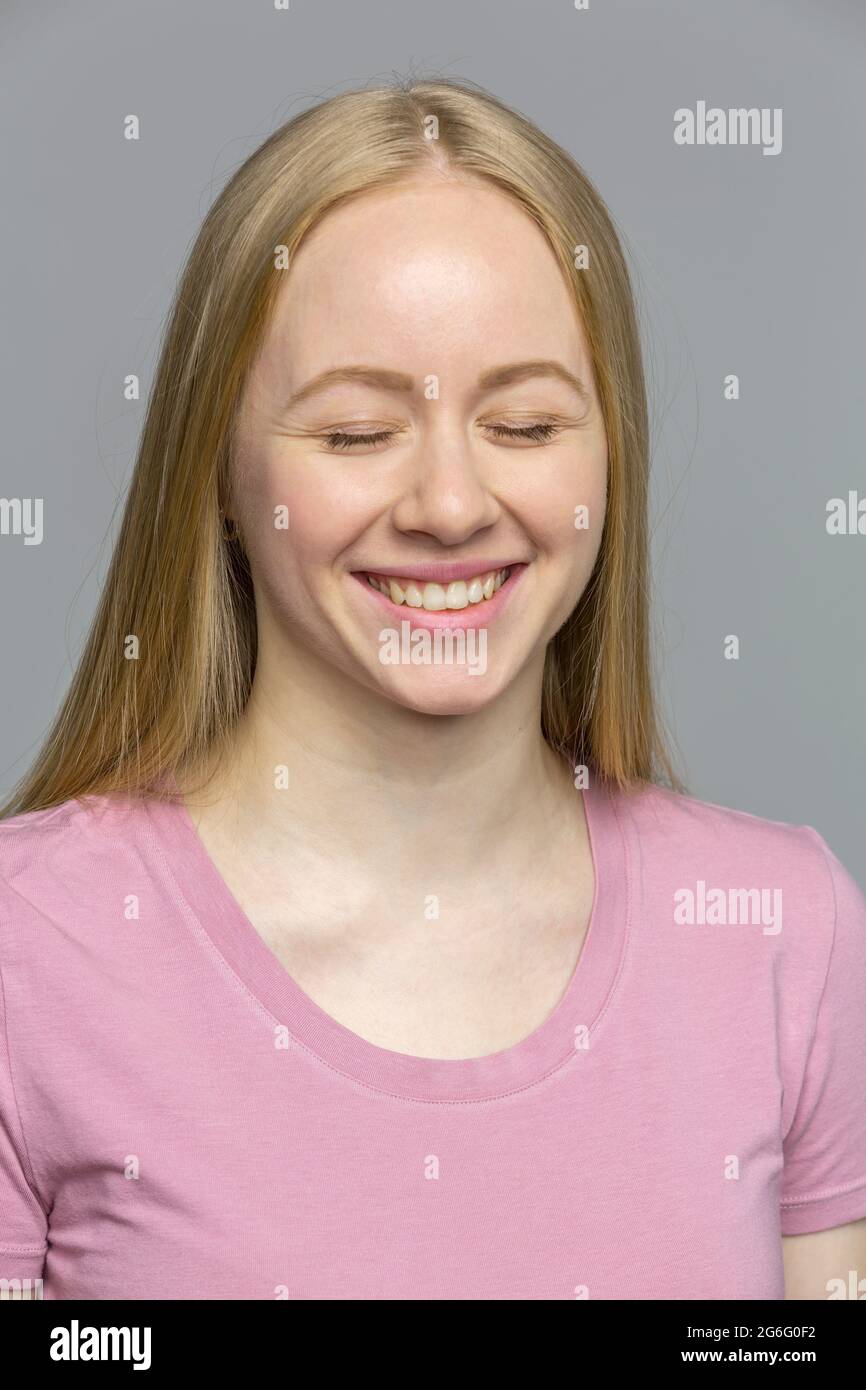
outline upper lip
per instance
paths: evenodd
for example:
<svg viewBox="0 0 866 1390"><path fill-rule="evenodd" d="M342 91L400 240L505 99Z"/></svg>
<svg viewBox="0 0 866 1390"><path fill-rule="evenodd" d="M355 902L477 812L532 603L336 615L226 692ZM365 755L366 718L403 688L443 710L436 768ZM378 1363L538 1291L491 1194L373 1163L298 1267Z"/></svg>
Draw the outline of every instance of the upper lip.
<svg viewBox="0 0 866 1390"><path fill-rule="evenodd" d="M417 579L426 582L445 584L465 580L525 563L512 559L494 559L490 560L484 559L465 561L418 563L407 562L405 565L396 567L382 566L373 566L359 572L393 578Z"/></svg>

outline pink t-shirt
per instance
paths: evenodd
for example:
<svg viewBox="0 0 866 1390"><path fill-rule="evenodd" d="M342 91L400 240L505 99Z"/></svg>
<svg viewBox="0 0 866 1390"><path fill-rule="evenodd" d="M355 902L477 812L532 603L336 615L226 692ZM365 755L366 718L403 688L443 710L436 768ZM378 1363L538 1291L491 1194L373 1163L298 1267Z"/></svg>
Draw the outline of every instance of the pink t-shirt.
<svg viewBox="0 0 866 1390"><path fill-rule="evenodd" d="M585 796L597 886L590 928L569 988L542 1026L512 1048L478 1059L430 1060L381 1049L331 1019L296 985L250 924L211 861L183 804L102 798L20 816L0 823L0 949L5 1027L0 1027L0 1277L43 1277L47 1299L777 1299L784 1296L780 1235L819 1230L866 1216L866 900L818 833L649 787L630 799L594 784Z"/></svg>

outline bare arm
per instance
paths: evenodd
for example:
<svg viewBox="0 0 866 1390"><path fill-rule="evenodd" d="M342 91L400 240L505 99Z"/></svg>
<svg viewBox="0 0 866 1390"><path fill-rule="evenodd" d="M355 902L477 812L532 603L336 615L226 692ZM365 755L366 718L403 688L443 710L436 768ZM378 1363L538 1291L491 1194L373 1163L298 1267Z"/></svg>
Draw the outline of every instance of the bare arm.
<svg viewBox="0 0 866 1390"><path fill-rule="evenodd" d="M866 1299L866 1218L845 1225L807 1234L782 1237L786 1299L813 1300L827 1300L835 1293L836 1297Z"/></svg>

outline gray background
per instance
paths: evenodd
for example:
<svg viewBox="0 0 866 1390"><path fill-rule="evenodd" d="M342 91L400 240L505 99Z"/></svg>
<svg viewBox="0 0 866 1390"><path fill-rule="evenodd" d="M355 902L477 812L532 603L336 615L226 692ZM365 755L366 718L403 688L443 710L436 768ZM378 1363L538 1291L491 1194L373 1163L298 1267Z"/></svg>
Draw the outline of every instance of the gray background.
<svg viewBox="0 0 866 1390"><path fill-rule="evenodd" d="M288 13L274 11L272 0L95 0L84 3L2 0L0 78L2 125L3 440L0 495L45 498L43 545L0 535L2 680L0 791L7 793L33 756L65 689L103 578L134 456L162 324L177 274L207 208L233 170L276 126L315 99L397 74L446 75L476 81L528 115L574 155L600 189L622 234L637 281L653 419L655 621L663 708L693 795L771 818L815 825L866 888L864 679L866 536L829 537L824 526L827 499L866 489L863 455L866 202L863 173L866 10L857 0L593 0L587 13L570 2L293 0ZM703 99L710 106L783 108L783 151L765 157L758 146L676 147L673 111ZM141 117L141 141L122 139L122 120L130 112ZM123 377L141 375L142 402L123 401ZM740 402L723 400L723 376L740 374ZM723 638L740 635L740 661L723 660Z"/></svg>

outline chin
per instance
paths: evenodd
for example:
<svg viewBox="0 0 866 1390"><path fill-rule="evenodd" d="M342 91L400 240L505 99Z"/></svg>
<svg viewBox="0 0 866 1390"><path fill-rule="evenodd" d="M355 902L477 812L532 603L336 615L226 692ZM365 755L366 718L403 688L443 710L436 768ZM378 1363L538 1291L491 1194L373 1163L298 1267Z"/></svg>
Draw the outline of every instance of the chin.
<svg viewBox="0 0 866 1390"><path fill-rule="evenodd" d="M454 716L474 713L486 707L499 693L504 683L500 678L494 679L489 671L474 675L464 668L458 671L445 672L421 669L416 673L403 673L392 683L377 682L377 687L386 698L403 707L419 713L440 716Z"/></svg>

